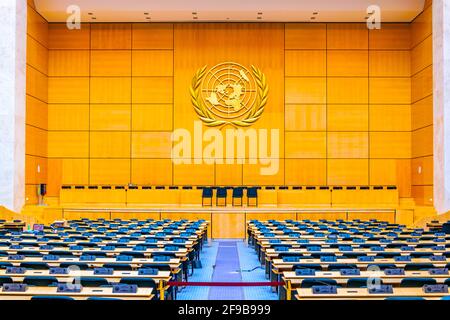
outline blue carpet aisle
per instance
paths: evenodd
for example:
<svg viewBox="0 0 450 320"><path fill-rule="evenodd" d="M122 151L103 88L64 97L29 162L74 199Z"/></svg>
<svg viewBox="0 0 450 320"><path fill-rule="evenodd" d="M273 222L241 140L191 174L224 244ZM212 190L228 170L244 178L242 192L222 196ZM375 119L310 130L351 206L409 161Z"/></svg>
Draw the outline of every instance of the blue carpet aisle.
<svg viewBox="0 0 450 320"><path fill-rule="evenodd" d="M214 241L210 241L209 243L204 245L201 255L202 269L195 269L193 275L189 277L189 281L196 282L210 282L212 278L213 271L214 271L213 267L216 263L216 259L218 246L218 242ZM178 293L177 298L179 300L207 300L209 292L209 287L200 287L190 286L182 289L182 291Z"/></svg>
<svg viewBox="0 0 450 320"><path fill-rule="evenodd" d="M246 242L239 240L219 240L217 241L211 241L208 245L204 246L201 257L203 268L195 270L194 275L189 278L189 281L196 282L211 282L209 281L226 282L232 281L241 282L264 282L268 281L265 277L264 270L260 265L255 251L247 246ZM271 287L185 287L178 294L177 299L182 300L205 300L209 299L214 300L277 300L277 294L271 291Z"/></svg>
<svg viewBox="0 0 450 320"><path fill-rule="evenodd" d="M240 270L240 266L237 245L237 241L219 241L219 246L217 254L216 262L212 279L213 282L241 282L242 280ZM242 287L211 287L209 291L209 300L244 300L244 292Z"/></svg>
<svg viewBox="0 0 450 320"><path fill-rule="evenodd" d="M255 250L249 247L245 241L239 241L238 244L239 259L241 266L241 273L243 282L266 282L270 281L265 277L265 270L260 264ZM246 300L278 300L278 297L276 293L272 291L271 287L244 287L244 295Z"/></svg>

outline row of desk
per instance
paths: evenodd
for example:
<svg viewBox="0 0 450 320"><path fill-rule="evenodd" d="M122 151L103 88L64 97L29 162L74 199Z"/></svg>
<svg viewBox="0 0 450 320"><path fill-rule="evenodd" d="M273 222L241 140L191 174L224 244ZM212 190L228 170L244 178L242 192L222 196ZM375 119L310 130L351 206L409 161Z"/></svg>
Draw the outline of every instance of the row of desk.
<svg viewBox="0 0 450 320"><path fill-rule="evenodd" d="M158 289L139 287L136 293L114 293L111 287L83 287L81 292L62 293L53 286L42 287L38 286L30 286L23 292L10 292L0 291L0 299L29 299L33 297L58 296L71 297L75 299L104 298L137 299L153 299L159 294L160 299L164 299L168 288L167 282L174 278L179 279L181 269L193 256L189 253L194 253L198 259L201 245L207 238L208 221L193 222L187 221L176 222L167 220L161 221L127 221L119 220L111 221L101 220L93 221L85 219L77 221L59 222L51 227L44 227L42 231L22 232L12 229L5 229L0 232L0 269L0 284L25 282L29 279L55 278L58 283L76 284L79 279L104 279L111 285L118 283L123 279L130 281L152 279ZM158 268L157 272L150 274L140 274L139 270L145 268ZM95 272L106 266L114 270L108 274ZM16 270L33 264L46 267L34 269ZM56 273L54 268L70 266L65 273ZM129 265L129 270L121 270L122 265ZM77 267L81 265L88 265L87 269ZM128 258L124 260L123 256L129 254Z"/></svg>
<svg viewBox="0 0 450 320"><path fill-rule="evenodd" d="M250 221L247 227L249 244L255 247L261 262L265 267L267 276L273 281L284 281L285 285L277 289L281 299L381 299L389 297L421 297L429 299L440 298L449 293L425 293L423 288L409 288L399 287L404 279L432 279L432 283L446 285L450 284L448 269L450 265L450 240L449 236L435 230L430 232L422 229L409 229L403 226L376 221L365 222L359 221L322 221L318 222L308 221ZM346 288L350 280L356 280L352 285L359 282L368 286L381 284L394 286L392 293L369 293L368 287ZM312 288L307 287L307 282L320 284L324 278L323 285L328 287L330 278L339 288L334 294L314 293ZM400 272L391 273L387 269L405 269ZM430 269L421 270L422 266Z"/></svg>

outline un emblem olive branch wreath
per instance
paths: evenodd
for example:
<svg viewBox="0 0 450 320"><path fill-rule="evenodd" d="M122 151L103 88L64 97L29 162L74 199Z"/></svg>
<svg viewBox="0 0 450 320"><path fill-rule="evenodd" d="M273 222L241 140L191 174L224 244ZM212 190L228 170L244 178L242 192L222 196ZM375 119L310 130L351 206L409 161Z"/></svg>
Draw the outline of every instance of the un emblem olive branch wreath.
<svg viewBox="0 0 450 320"><path fill-rule="evenodd" d="M192 83L190 89L191 101L195 111L200 119L209 127L217 127L229 124L235 126L248 127L257 121L263 113L268 100L268 95L269 87L265 76L263 72L255 66L251 65L252 73L254 76L258 87L257 98L251 110L245 118L241 120L226 121L221 119L217 119L204 104L200 96L201 84L206 72L207 64L205 66L197 70L192 80Z"/></svg>

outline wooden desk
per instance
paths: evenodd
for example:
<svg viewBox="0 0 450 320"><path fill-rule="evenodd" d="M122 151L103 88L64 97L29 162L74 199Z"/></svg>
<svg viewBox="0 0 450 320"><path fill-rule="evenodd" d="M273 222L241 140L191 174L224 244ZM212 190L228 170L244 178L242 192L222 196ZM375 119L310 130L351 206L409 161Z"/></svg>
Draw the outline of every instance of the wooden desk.
<svg viewBox="0 0 450 320"><path fill-rule="evenodd" d="M56 275L50 274L49 270L28 270L23 274L7 274L5 269L0 269L0 276L10 277L16 282L21 282L26 277L39 277L44 276L55 277L58 281L63 282L72 282L73 279L77 277L92 278L104 278L113 283L121 280L119 279L126 278L146 279L150 278L153 279L157 284L160 280L166 282L170 280L171 276L171 271L160 271L155 275L139 275L137 271L114 271L112 275L96 275L93 270L69 270L69 274L58 274Z"/></svg>
<svg viewBox="0 0 450 320"><path fill-rule="evenodd" d="M39 287L29 286L25 292L6 292L0 291L0 300L30 300L34 296L59 296L70 297L79 300L85 300L91 297L95 297L116 298L126 300L151 300L154 296L152 288L138 288L137 293L113 293L113 287L102 287L98 288L88 287L84 287L80 293L58 293L56 287Z"/></svg>
<svg viewBox="0 0 450 320"><path fill-rule="evenodd" d="M38 251L44 253L48 253L54 251L58 251L71 252L78 256L83 253L96 252L101 252L106 254L109 256L115 256L119 255L123 252L129 252L142 253L147 257L151 257L155 253L160 253L162 252L174 254L178 257L182 258L186 257L190 250L185 248L181 248L176 251L167 251L163 248L149 248L144 251L133 251L133 248L116 248L113 250L102 250L98 248L85 248L82 250L73 250L66 248L60 249L56 248L51 250L44 250L37 248L29 247L25 247L22 249L9 249L3 250L10 254L17 254L19 251L24 253L29 252L34 252Z"/></svg>
<svg viewBox="0 0 450 320"><path fill-rule="evenodd" d="M131 261L118 261L113 258L98 258L94 261L81 261L77 258L61 258L56 261L46 261L41 257L26 257L22 260L8 260L8 257L0 257L0 262L9 262L15 265L18 265L23 262L42 262L46 263L51 266L58 266L62 263L85 263L89 265L96 266L101 266L105 264L128 264L133 267L137 268L143 265L162 264L169 264L172 269L175 269L179 267L181 262L179 258L171 259L168 261L156 261L151 258L136 258Z"/></svg>
<svg viewBox="0 0 450 320"><path fill-rule="evenodd" d="M336 300L353 300L355 299L364 300L368 299L373 300L377 300L384 299L388 297L422 297L426 299L439 299L445 296L449 296L449 293L424 293L422 288L405 288L399 287L393 289L393 294L369 294L368 289L364 288L337 288L337 295L321 294L313 294L311 288L303 288L295 289L296 293L295 297L299 300L315 300L319 299Z"/></svg>
<svg viewBox="0 0 450 320"><path fill-rule="evenodd" d="M383 272L365 271L361 271L359 275L343 275L338 271L317 271L313 276L303 275L298 275L293 271L286 271L282 273L282 278L286 284L284 287L286 291L286 296L289 301L290 299L292 290L294 290L300 286L304 279L322 278L333 279L340 285L345 286L349 279L358 279L363 278L374 279L378 279L382 280L383 284L388 284L398 286L404 278L430 278L435 279L438 284L443 284L446 280L450 278L450 275L431 275L426 271L405 271L405 275L387 275Z"/></svg>

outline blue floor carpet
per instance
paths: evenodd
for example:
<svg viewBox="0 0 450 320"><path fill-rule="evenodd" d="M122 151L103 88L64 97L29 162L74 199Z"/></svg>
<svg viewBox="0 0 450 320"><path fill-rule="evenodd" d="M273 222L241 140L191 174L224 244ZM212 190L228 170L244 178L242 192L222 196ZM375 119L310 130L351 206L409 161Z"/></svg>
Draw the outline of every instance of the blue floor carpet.
<svg viewBox="0 0 450 320"><path fill-rule="evenodd" d="M214 241L210 241L207 245L204 245L201 254L202 269L194 269L194 273L190 278L189 276L189 281L196 282L209 282L211 281L217 254L218 246L218 242ZM178 293L177 298L179 300L208 300L209 287L190 286L184 288Z"/></svg>
<svg viewBox="0 0 450 320"><path fill-rule="evenodd" d="M237 241L219 241L219 245L214 272L212 278L213 282L242 282L237 244ZM244 300L244 292L242 287L211 287L209 291L209 300Z"/></svg>
<svg viewBox="0 0 450 320"><path fill-rule="evenodd" d="M202 269L195 269L194 273L189 279L190 282L208 282L212 281L223 282L264 282L268 281L265 277L264 269L261 267L254 249L247 246L246 242L239 240L216 240L211 242L204 246L201 255ZM270 287L203 287L189 286L182 289L177 296L177 300L274 300L278 299L277 294L273 292Z"/></svg>

